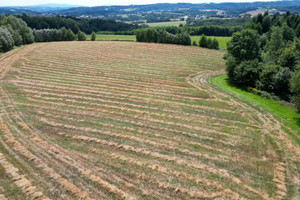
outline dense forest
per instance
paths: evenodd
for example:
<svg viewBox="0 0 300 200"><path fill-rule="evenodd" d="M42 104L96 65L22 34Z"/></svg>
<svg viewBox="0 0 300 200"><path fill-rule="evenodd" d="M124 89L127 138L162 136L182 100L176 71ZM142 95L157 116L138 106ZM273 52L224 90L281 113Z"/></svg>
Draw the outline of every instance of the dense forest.
<svg viewBox="0 0 300 200"><path fill-rule="evenodd" d="M132 24L117 22L110 20L99 19L95 18L91 19L87 19L71 17L55 16L48 16L28 15L25 14L17 16L27 23L28 26L33 29L60 29L64 27L67 29L71 29L75 34L80 30L90 35L93 31L96 32L103 31L124 32L139 28L140 26Z"/></svg>
<svg viewBox="0 0 300 200"><path fill-rule="evenodd" d="M283 17L275 16L270 17L267 12L263 15L261 14L253 18L247 29L233 34L233 38L228 44L228 53L225 57L228 75L231 82L247 88L253 92L269 98L280 99L294 102L300 111L300 93L299 89L300 81L300 15L291 15L288 11Z"/></svg>

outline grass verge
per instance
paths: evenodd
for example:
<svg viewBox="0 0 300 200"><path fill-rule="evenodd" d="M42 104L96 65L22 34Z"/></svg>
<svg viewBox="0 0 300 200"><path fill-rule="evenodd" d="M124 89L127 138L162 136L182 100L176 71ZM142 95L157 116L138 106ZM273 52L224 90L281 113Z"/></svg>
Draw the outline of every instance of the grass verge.
<svg viewBox="0 0 300 200"><path fill-rule="evenodd" d="M228 79L227 75L217 75L219 76L214 76L209 79L209 83L210 83L243 99L255 105L272 114L279 120L284 124L288 126L297 132L298 135L300 135L300 119L298 114L291 108L287 106L283 105L278 102L274 100L267 99L244 90L236 87L228 83ZM299 137L294 135L294 134L287 130L287 131L292 138L300 145L300 141Z"/></svg>

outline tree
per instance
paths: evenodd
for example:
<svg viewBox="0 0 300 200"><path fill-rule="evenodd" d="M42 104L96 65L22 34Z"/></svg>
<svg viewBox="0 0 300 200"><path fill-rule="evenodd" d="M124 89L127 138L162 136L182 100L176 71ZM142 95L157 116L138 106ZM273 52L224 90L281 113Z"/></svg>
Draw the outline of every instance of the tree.
<svg viewBox="0 0 300 200"><path fill-rule="evenodd" d="M4 26L5 28L6 29L10 32L13 38L15 46L19 46L23 44L23 40L21 36L18 32L18 31L13 29L12 26Z"/></svg>
<svg viewBox="0 0 300 200"><path fill-rule="evenodd" d="M18 33L22 39L22 44L30 44L34 42L34 38L33 34L32 29L28 27L26 23L21 19L11 15L9 16L4 18L1 22L2 25L10 27L17 33L12 33L14 38L18 38L20 37L16 34ZM19 46L21 42L20 42L16 40L16 41Z"/></svg>
<svg viewBox="0 0 300 200"><path fill-rule="evenodd" d="M257 85L258 89L263 90L269 92L274 92L276 85L275 87L275 82L274 82L276 74L282 70L282 68L278 65L269 65L265 66L260 74L259 79L259 81Z"/></svg>
<svg viewBox="0 0 300 200"><path fill-rule="evenodd" d="M300 38L300 22L295 31L296 36L299 38Z"/></svg>
<svg viewBox="0 0 300 200"><path fill-rule="evenodd" d="M209 47L208 46L207 40L207 36L203 34L202 35L199 42L199 46L205 48Z"/></svg>
<svg viewBox="0 0 300 200"><path fill-rule="evenodd" d="M226 64L226 68L227 74L229 78L230 81L234 82L234 78L235 76L234 72L236 67L238 64L236 61L236 60L232 55L228 54L226 56L225 54Z"/></svg>
<svg viewBox="0 0 300 200"><path fill-rule="evenodd" d="M227 51L228 49L228 54L232 55L238 64L243 61L246 60L252 60L256 59L261 60L260 54L259 41L259 36L257 32L251 29L245 29L245 30L233 34L233 38L232 39L228 44Z"/></svg>
<svg viewBox="0 0 300 200"><path fill-rule="evenodd" d="M242 61L240 65L239 65L234 68L233 77L234 82L240 85L249 86L254 87L256 83L259 78L259 75L262 70L262 67L257 58L254 60Z"/></svg>
<svg viewBox="0 0 300 200"><path fill-rule="evenodd" d="M284 44L283 43L283 36L282 31L280 27L277 26L272 28L271 37L269 42L268 51L268 55L269 59L276 63L279 56L282 48L283 48Z"/></svg>
<svg viewBox="0 0 300 200"><path fill-rule="evenodd" d="M271 19L269 15L268 15L264 17L262 25L262 32L265 33L269 31L271 26Z"/></svg>
<svg viewBox="0 0 300 200"><path fill-rule="evenodd" d="M274 77L274 93L279 96L283 99L285 100L289 100L290 92L290 81L292 77L292 72L289 68L285 67L277 73Z"/></svg>
<svg viewBox="0 0 300 200"><path fill-rule="evenodd" d="M76 37L72 30L70 29L69 29L65 31L64 36L64 40L67 41L73 41L77 38Z"/></svg>
<svg viewBox="0 0 300 200"><path fill-rule="evenodd" d="M96 40L96 36L95 32L92 32L91 37L91 41L95 41Z"/></svg>
<svg viewBox="0 0 300 200"><path fill-rule="evenodd" d="M286 67L293 71L294 71L294 68L297 63L298 56L299 52L297 52L296 47L295 45L288 45L287 47L283 49L281 54L280 55L278 59L278 63L283 67Z"/></svg>
<svg viewBox="0 0 300 200"><path fill-rule="evenodd" d="M10 32L6 29L0 27L0 52L5 52L10 50L14 47L14 43L13 38Z"/></svg>
<svg viewBox="0 0 300 200"><path fill-rule="evenodd" d="M288 24L284 24L282 28L282 31L283 39L287 41L294 41L295 34L294 30L287 25Z"/></svg>
<svg viewBox="0 0 300 200"><path fill-rule="evenodd" d="M212 40L213 39L209 38L207 40L207 48L210 48L211 50L212 46Z"/></svg>
<svg viewBox="0 0 300 200"><path fill-rule="evenodd" d="M293 100L299 112L300 112L300 70L299 66L297 71L296 72L295 71L291 80L291 91L293 94Z"/></svg>
<svg viewBox="0 0 300 200"><path fill-rule="evenodd" d="M79 31L77 35L78 41L86 41L87 37L85 33L81 31Z"/></svg>
<svg viewBox="0 0 300 200"><path fill-rule="evenodd" d="M219 49L219 43L217 39L215 37L212 41L211 48L214 49Z"/></svg>

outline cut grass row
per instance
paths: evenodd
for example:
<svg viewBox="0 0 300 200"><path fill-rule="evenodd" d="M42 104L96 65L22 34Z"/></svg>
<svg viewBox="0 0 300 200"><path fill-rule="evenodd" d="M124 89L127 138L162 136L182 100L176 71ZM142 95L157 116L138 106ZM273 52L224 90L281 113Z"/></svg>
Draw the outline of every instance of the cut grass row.
<svg viewBox="0 0 300 200"><path fill-rule="evenodd" d="M96 35L96 40L99 41L136 41L136 39L135 35ZM231 39L231 37L217 37L209 36L208 38L214 39L215 38L218 40L219 44L219 48L222 49L226 49L227 47L227 41L228 43ZM201 36L191 36L192 42L193 44L194 40L198 46L199 45L199 41ZM90 34L87 39L90 40L91 38Z"/></svg>

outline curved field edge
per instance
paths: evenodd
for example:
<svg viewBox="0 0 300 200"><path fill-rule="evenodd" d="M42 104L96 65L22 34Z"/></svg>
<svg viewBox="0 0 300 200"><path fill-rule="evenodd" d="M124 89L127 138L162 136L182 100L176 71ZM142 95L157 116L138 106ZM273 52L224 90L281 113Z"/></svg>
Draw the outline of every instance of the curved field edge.
<svg viewBox="0 0 300 200"><path fill-rule="evenodd" d="M299 136L300 134L300 128L299 124L300 122L299 115L292 109L287 106L283 105L278 102L274 100L267 99L244 90L230 85L227 80L227 75L222 74L224 75L220 75L212 76L208 81L209 83L222 89L232 94L236 97L238 97L244 100L249 104L249 102L253 105L257 106L268 112L272 114L279 120L283 123L291 128L295 131L296 131ZM300 145L300 138L295 135L288 130L283 127L282 128L287 132L288 132L291 137Z"/></svg>

